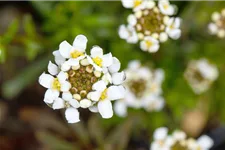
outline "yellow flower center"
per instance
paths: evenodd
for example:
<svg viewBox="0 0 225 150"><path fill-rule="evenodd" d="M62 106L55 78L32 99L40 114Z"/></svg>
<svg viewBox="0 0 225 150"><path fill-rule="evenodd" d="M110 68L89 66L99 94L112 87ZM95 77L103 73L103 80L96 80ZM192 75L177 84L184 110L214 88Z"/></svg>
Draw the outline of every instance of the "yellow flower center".
<svg viewBox="0 0 225 150"><path fill-rule="evenodd" d="M107 98L107 89L105 89L102 93L100 99L101 100L103 100Z"/></svg>
<svg viewBox="0 0 225 150"><path fill-rule="evenodd" d="M168 9L169 7L169 5L168 4L164 4L163 7L164 9Z"/></svg>
<svg viewBox="0 0 225 150"><path fill-rule="evenodd" d="M139 6L142 2L142 0L135 0L134 3L134 7L135 7Z"/></svg>
<svg viewBox="0 0 225 150"><path fill-rule="evenodd" d="M153 42L149 41L146 41L146 44L148 48L152 47L153 46Z"/></svg>
<svg viewBox="0 0 225 150"><path fill-rule="evenodd" d="M102 63L103 61L100 57L96 56L98 57L93 58L94 63L101 67L102 67Z"/></svg>
<svg viewBox="0 0 225 150"><path fill-rule="evenodd" d="M72 52L71 53L71 57L73 58L77 58L84 55L82 52L76 50Z"/></svg>
<svg viewBox="0 0 225 150"><path fill-rule="evenodd" d="M60 90L61 86L60 82L59 82L58 78L55 78L53 82L52 87L53 89Z"/></svg>

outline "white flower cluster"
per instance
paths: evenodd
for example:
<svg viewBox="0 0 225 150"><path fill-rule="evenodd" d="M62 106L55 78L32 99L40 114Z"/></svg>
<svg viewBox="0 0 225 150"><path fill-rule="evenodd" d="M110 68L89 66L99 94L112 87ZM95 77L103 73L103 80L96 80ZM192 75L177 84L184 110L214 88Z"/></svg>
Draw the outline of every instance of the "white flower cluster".
<svg viewBox="0 0 225 150"><path fill-rule="evenodd" d="M110 53L104 55L101 47L95 46L92 48L89 55L85 52L87 43L87 38L83 35L78 35L75 39L72 46L66 41L61 42L59 46L59 50L54 51L53 54L55 57L55 65L50 61L48 65L48 70L49 74L43 73L39 78L39 82L43 87L47 88L44 98L44 102L46 103L54 109L59 109L66 108L65 115L68 123L75 123L80 121L78 108L89 108L90 111L95 112L99 111L99 112L103 118L111 118L113 115L113 113L111 101L123 98L125 93L125 88L121 85L125 78L124 72L118 72L120 69L120 64L119 60Z"/></svg>
<svg viewBox="0 0 225 150"><path fill-rule="evenodd" d="M216 35L220 38L224 38L225 36L225 8L220 12L222 13L216 12L215 11L212 15L212 20L213 22L208 25L208 27L210 34L215 35Z"/></svg>
<svg viewBox="0 0 225 150"><path fill-rule="evenodd" d="M176 12L176 8L175 6L170 4L168 0L159 0L158 2L158 6L155 4L157 3L152 0L122 0L122 3L125 8L132 8L133 10L133 14L129 15L127 19L128 23L128 25L121 25L119 28L119 34L120 38L124 39L129 43L137 43L140 39L140 47L143 51L147 51L152 53L157 52L160 46L159 43L167 41L168 37L172 38L173 39L177 39L180 37L181 33L180 27L181 21L181 19L177 17L170 17L173 16Z"/></svg>
<svg viewBox="0 0 225 150"><path fill-rule="evenodd" d="M163 70L159 69L155 70L156 71L151 70L147 67L141 66L140 62L136 60L130 62L127 69L125 70L126 74L126 82L124 82L124 86L126 87L126 91L125 98L117 101L114 106L115 113L119 116L124 117L127 115L127 107L137 108L135 109L143 108L147 111L159 111L163 108L164 104L164 100L162 96L161 97L162 91L161 86L162 82L164 79L164 74Z"/></svg>
<svg viewBox="0 0 225 150"><path fill-rule="evenodd" d="M184 73L184 75L189 84L193 90L196 94L200 94L204 92L209 89L210 85L218 78L218 70L216 66L209 63L207 59L201 58L203 59L198 60L194 60L190 61L186 70Z"/></svg>
<svg viewBox="0 0 225 150"><path fill-rule="evenodd" d="M212 147L214 142L213 141L211 138L205 135L204 135L200 137L196 140L192 138L187 138L186 134L183 132L178 130L173 132L171 135L168 135L168 130L166 127L162 127L157 129L156 129L153 136L153 142L152 142L150 150L208 150Z"/></svg>

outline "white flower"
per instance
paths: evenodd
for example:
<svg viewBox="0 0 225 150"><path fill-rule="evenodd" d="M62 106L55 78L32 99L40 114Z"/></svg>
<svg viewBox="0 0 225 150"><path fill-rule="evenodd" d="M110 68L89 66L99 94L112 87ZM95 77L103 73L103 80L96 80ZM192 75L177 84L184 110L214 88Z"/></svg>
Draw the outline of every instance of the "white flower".
<svg viewBox="0 0 225 150"><path fill-rule="evenodd" d="M198 149L195 149L198 150L200 149L201 150L208 150L212 147L214 142L213 141L211 138L205 135L201 136L201 137L197 139Z"/></svg>
<svg viewBox="0 0 225 150"><path fill-rule="evenodd" d="M112 106L111 101L114 100L122 99L124 97L125 91L124 87L122 86L111 86L107 88L107 87L104 81L99 81L93 85L93 88L95 91L91 93L91 99L94 101L98 101L98 103L97 105L99 113L101 114L103 118L111 118L113 114Z"/></svg>
<svg viewBox="0 0 225 150"><path fill-rule="evenodd" d="M43 73L42 74L39 78L39 83L44 87L49 89L46 91L44 101L47 103L53 103L53 101L57 98L58 98L60 90L61 91L65 92L69 91L69 90L71 86L69 82L67 80L66 82L67 76L67 74L63 72L60 72L57 76L56 78L49 74ZM51 67L48 67L50 71L51 73ZM50 64L49 62L49 66L52 66L51 62Z"/></svg>
<svg viewBox="0 0 225 150"><path fill-rule="evenodd" d="M129 25L126 27L125 25L121 25L119 28L119 34L120 38L124 39L129 43L137 43L138 41L138 36L133 26Z"/></svg>
<svg viewBox="0 0 225 150"><path fill-rule="evenodd" d="M166 138L168 134L168 129L165 127L161 127L157 129L156 129L153 135L153 138L156 140L162 140Z"/></svg>
<svg viewBox="0 0 225 150"><path fill-rule="evenodd" d="M122 0L122 3L125 8L133 8L135 12L136 11L137 11L144 8L143 2L146 0Z"/></svg>
<svg viewBox="0 0 225 150"><path fill-rule="evenodd" d="M142 42L141 40L140 47L143 51L148 51L152 53L156 52L156 50L157 52L159 48L159 44L158 40L157 40L154 38L150 36L147 36L147 38L146 36Z"/></svg>
<svg viewBox="0 0 225 150"><path fill-rule="evenodd" d="M211 19L212 17L212 21L213 22L209 23L208 27L209 33L213 35L217 35L220 38L224 38L225 36L225 26L224 22L225 16L225 9L224 9L222 10L220 11L222 12L215 12L213 13Z"/></svg>
<svg viewBox="0 0 225 150"><path fill-rule="evenodd" d="M91 57L89 56L87 56L87 58L90 64L92 64L97 71L101 71L104 69L102 68L110 67L108 66L112 65L113 61L112 54L110 53L103 55L103 51L102 48L98 47L99 46L94 46L91 50Z"/></svg>
<svg viewBox="0 0 225 150"><path fill-rule="evenodd" d="M83 59L85 56L85 51L87 42L87 38L83 35L78 35L75 39L73 43L73 45L71 45L66 41L64 41L60 44L59 49L60 54L65 58L69 59L68 60L65 65L69 67L64 67L63 71L68 71L70 69L70 66L75 66L79 64L79 60Z"/></svg>
<svg viewBox="0 0 225 150"><path fill-rule="evenodd" d="M179 18L170 18L167 23L166 33L167 32L170 38L171 37L173 39L178 39L181 35L181 30L179 29L181 21L181 19Z"/></svg>
<svg viewBox="0 0 225 150"><path fill-rule="evenodd" d="M159 0L158 5L159 8L162 13L166 15L173 15L175 12L175 8L172 4L171 6L168 0Z"/></svg>

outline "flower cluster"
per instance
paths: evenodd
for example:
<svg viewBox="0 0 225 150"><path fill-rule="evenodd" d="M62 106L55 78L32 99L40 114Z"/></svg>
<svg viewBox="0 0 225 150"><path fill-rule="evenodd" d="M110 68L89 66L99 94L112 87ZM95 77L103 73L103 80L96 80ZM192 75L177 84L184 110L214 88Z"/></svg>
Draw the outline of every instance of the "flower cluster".
<svg viewBox="0 0 225 150"><path fill-rule="evenodd" d="M155 70L156 71L151 70L147 67L141 66L140 62L136 60L130 62L127 69L125 70L126 74L126 82L124 82L124 86L126 87L126 91L125 98L117 101L114 106L115 111L117 115L123 117L127 115L127 107L138 108L143 108L147 111L158 111L162 109L164 105L164 100L162 96L161 95L162 92L161 85L164 78L164 74L163 70L159 69Z"/></svg>
<svg viewBox="0 0 225 150"><path fill-rule="evenodd" d="M173 132L171 135L168 135L168 130L166 127L162 127L157 129L156 129L153 136L153 141L151 145L151 150L208 150L212 147L214 142L213 141L211 138L205 135L204 135L200 137L196 140L192 138L187 138L186 134L183 132L178 130Z"/></svg>
<svg viewBox="0 0 225 150"><path fill-rule="evenodd" d="M133 10L133 14L130 14L127 19L128 22L128 26L122 25L119 28L119 34L120 38L124 39L129 43L137 43L140 39L140 47L143 51L147 51L152 53L158 51L159 47L159 43L167 41L168 37L172 38L173 39L177 39L180 37L181 33L180 27L181 19L177 17L170 17L173 16L176 12L176 8L175 6L170 4L168 0L159 0L158 2L158 6L155 4L157 3L152 0L122 0L122 3L125 8L132 8Z"/></svg>
<svg viewBox="0 0 225 150"><path fill-rule="evenodd" d="M209 89L209 88L213 81L215 81L218 77L218 71L217 67L209 63L208 60L203 58L203 59L198 60L194 60L190 61L186 70L184 73L184 75L189 84L193 90L196 94L200 94L204 92Z"/></svg>
<svg viewBox="0 0 225 150"><path fill-rule="evenodd" d="M47 88L44 98L44 102L46 103L54 109L59 109L66 108L65 115L66 118L69 123L75 123L80 121L78 108L89 108L90 111L95 112L99 111L99 112L103 118L111 118L113 114L112 106L111 101L123 98L125 93L125 88L121 85L125 78L124 72L118 72L120 69L120 64L119 60L110 53L104 55L101 47L95 46L92 48L89 55L85 52L87 43L87 38L83 35L78 35L75 39L72 46L66 41L61 42L59 46L59 50L54 51L53 54L55 58L55 64L50 61L48 65L48 70L49 74L43 73L39 78L39 82L43 87Z"/></svg>
<svg viewBox="0 0 225 150"><path fill-rule="evenodd" d="M210 34L215 35L216 35L220 38L224 38L225 36L225 9L224 9L220 12L222 13L216 12L215 11L212 15L212 20L213 22L208 25L208 27Z"/></svg>

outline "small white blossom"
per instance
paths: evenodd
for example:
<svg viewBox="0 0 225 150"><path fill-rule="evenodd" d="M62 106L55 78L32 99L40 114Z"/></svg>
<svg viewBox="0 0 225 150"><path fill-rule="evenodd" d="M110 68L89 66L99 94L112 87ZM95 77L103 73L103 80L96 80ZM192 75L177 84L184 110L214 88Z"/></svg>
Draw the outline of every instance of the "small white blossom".
<svg viewBox="0 0 225 150"><path fill-rule="evenodd" d="M215 12L213 13L211 19L212 17L212 21L213 22L209 23L208 27L209 33L213 35L217 35L220 38L224 38L225 36L225 9L222 9L221 12Z"/></svg>
<svg viewBox="0 0 225 150"><path fill-rule="evenodd" d="M185 77L191 87L196 94L200 94L208 90L212 83L217 79L219 74L218 70L216 66L209 63L208 60L204 59L199 59L201 60L194 61L194 60L189 63L187 68L184 74Z"/></svg>
<svg viewBox="0 0 225 150"><path fill-rule="evenodd" d="M136 109L143 108L147 111L151 112L154 111L159 111L163 108L164 104L164 100L162 96L160 95L162 94L161 85L164 78L164 74L162 70L160 69L153 71L146 67L141 66L140 62L136 60L133 61L132 61L128 64L128 68L125 70L126 74L126 83L125 81L124 85L126 88L126 93L124 98L116 102L115 103L114 107L115 111L118 116L125 117L127 114L127 107L131 107ZM111 77L118 79L116 79L118 83L113 82L115 83L113 84L119 84L119 78L123 79L124 75L123 71L120 73L115 74Z"/></svg>
<svg viewBox="0 0 225 150"><path fill-rule="evenodd" d="M80 121L79 114L79 109L88 109L92 112L99 112L103 118L111 118L113 115L112 105L111 101L112 101L124 98L125 93L125 89L122 85L125 79L125 72L119 72L121 64L119 60L110 53L104 55L101 47L95 46L91 49L91 54L89 55L85 52L87 43L87 38L83 35L78 35L75 39L72 46L64 40L59 46L59 50L54 51L53 54L54 55L56 64L49 61L48 67L48 71L50 74L43 73L39 78L39 82L43 87L47 88L44 98L44 102L54 109L61 109L65 108L65 117L69 123L75 123Z"/></svg>
<svg viewBox="0 0 225 150"><path fill-rule="evenodd" d="M120 38L125 40L129 43L138 43L140 40L140 47L143 51L147 51L151 53L157 52L160 46L160 43L168 41L168 37L176 40L176 39L180 38L181 34L180 26L181 22L181 19L177 17L172 17L176 12L175 6L170 4L168 0L159 0L158 5L152 0L122 0L122 3L125 8L133 8L133 14L130 14L127 18L128 26L122 25L120 26L118 31ZM222 35L224 32L219 33Z"/></svg>

